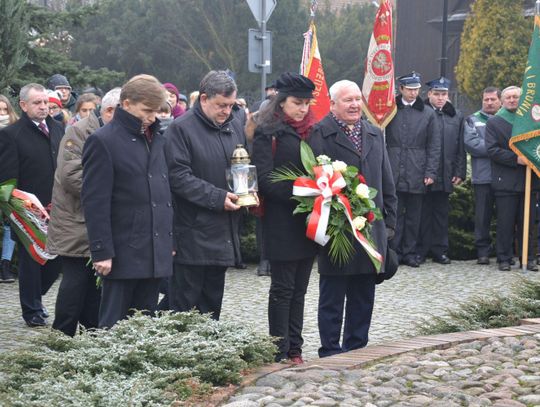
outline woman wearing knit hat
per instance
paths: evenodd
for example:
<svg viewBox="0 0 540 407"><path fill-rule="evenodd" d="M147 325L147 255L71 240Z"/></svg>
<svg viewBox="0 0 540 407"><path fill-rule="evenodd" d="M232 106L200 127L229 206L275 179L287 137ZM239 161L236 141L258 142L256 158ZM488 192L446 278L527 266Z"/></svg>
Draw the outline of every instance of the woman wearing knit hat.
<svg viewBox="0 0 540 407"><path fill-rule="evenodd" d="M174 119L175 119L185 113L185 109L179 104L179 92L177 88L174 84L170 83L164 83L163 85L167 91L168 99L169 104L172 106L172 115Z"/></svg>
<svg viewBox="0 0 540 407"><path fill-rule="evenodd" d="M253 163L257 168L260 194L264 197L263 236L263 245L272 270L268 310L270 336L280 337L276 361L286 359L295 364L303 363L302 357L304 300L316 251L316 244L305 236L306 226L306 214L293 215L296 204L292 199L293 181L272 182L271 172L278 168L302 168L300 156L300 143L307 138L314 123L314 119L309 107L315 85L310 79L295 73L283 73L276 82L278 94L273 98L259 111L257 121L258 126L255 132L253 150Z"/></svg>
<svg viewBox="0 0 540 407"><path fill-rule="evenodd" d="M71 118L69 111L63 108L63 103L62 105L61 97L58 91L48 90L47 92L49 100L49 114L51 117L65 126Z"/></svg>

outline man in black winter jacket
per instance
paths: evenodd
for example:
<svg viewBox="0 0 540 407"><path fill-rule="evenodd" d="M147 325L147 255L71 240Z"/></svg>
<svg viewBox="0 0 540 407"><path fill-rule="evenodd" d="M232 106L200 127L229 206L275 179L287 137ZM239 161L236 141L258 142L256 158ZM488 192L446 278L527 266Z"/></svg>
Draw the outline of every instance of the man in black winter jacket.
<svg viewBox="0 0 540 407"><path fill-rule="evenodd" d="M240 258L238 232L239 206L234 203L239 198L229 191L225 175L233 152L238 144L245 145L246 141L241 122L233 118L232 110L236 102L236 83L225 71L211 71L201 81L199 98L194 107L171 124L166 131L166 158L169 171L169 180L175 204L174 230L177 250L174 260L174 272L171 284L170 305L174 311L188 311L195 308L202 313L210 313L216 320L220 317L226 268L237 264Z"/></svg>
<svg viewBox="0 0 540 407"><path fill-rule="evenodd" d="M441 264L447 264L451 262L447 254L449 246L448 237L449 198L454 186L459 184L466 178L466 158L464 146L464 139L465 121L462 113L454 108L448 97L448 90L451 82L447 79L442 77L426 83L429 87L428 98L425 102L425 106L434 110L441 130L441 148L439 170L433 184L428 187L423 201L420 232L417 246L418 262L422 263L430 252L434 262Z"/></svg>
<svg viewBox="0 0 540 407"><path fill-rule="evenodd" d="M0 131L0 183L14 177L17 181L17 188L35 195L46 208L51 202L54 174L56 166L59 145L64 133L63 126L49 116L48 97L46 90L42 85L32 83L23 87L20 92L20 107L23 112L20 120ZM41 300L58 276L60 269L60 259L49 260L43 267L33 260L23 247L19 245L19 291L23 318L29 327L42 326L46 324L45 319L48 315L42 304Z"/></svg>
<svg viewBox="0 0 540 407"><path fill-rule="evenodd" d="M396 235L391 242L392 247L397 253L401 263L413 267L418 267L416 248L420 225L423 199L427 187L433 183L437 176L440 161L441 139L440 128L433 109L427 108L422 100L418 95L421 86L420 77L415 71L410 74L398 78L401 94L396 100L398 110L395 116L386 128L386 143L398 198Z"/></svg>

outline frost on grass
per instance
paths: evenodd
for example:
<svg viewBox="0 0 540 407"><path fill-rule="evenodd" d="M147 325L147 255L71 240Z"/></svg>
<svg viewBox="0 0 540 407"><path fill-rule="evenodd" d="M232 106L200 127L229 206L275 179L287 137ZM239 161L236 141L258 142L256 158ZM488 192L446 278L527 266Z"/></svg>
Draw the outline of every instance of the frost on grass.
<svg viewBox="0 0 540 407"><path fill-rule="evenodd" d="M153 318L138 313L109 330L87 331L71 339L58 332L47 332L36 337L31 346L20 350L0 355L0 405L13 406L163 406L208 392L213 387L239 382L243 370L271 362L276 348L269 336L255 331L252 327L240 323L212 320L208 317L195 312L185 313L165 313Z"/></svg>

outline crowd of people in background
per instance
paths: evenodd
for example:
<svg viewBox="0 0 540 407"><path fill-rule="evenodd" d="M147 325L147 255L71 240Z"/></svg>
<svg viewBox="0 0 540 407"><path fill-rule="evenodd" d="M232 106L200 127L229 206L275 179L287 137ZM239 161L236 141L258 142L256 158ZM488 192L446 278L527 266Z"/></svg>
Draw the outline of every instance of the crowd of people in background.
<svg viewBox="0 0 540 407"><path fill-rule="evenodd" d="M330 87L330 113L317 124L309 107L316 87L310 79L295 73L283 73L267 89L267 98L248 107L230 71L211 71L203 77L198 90L186 97L173 83L162 83L151 75L140 75L105 93L96 88L86 88L77 96L66 77L55 73L44 85L29 83L19 90L20 118L7 97L0 95L0 183L15 177L18 188L34 194L50 211L46 251L58 257L40 266L19 246L17 275L11 265L16 239L7 220L3 220L1 283L12 283L18 275L22 316L28 327L46 326L48 313L41 300L61 273L52 327L74 337L82 325L87 329L110 328L136 310L152 313L159 309L180 312L195 309L216 319L220 317L227 267L241 267L239 229L245 210L237 204L238 197L229 188L225 175L238 144L248 148L257 171L262 206L257 219L257 235L261 258L257 274L271 276L268 305L269 334L279 338L276 361L287 360L295 364L302 363L304 300L314 262L318 261L319 283L318 318L322 357L367 346L376 286L383 281L359 243L351 240L357 252L349 263L337 266L330 259L328 246L321 247L306 237L306 214L293 214L292 181L274 182L272 172L278 168L301 168L300 141L308 141L316 155L322 154L358 167L369 185L379 190L374 202L384 216L372 224L372 238L385 258L383 272L402 264L417 269L429 258L442 265L450 264L448 230L451 192L467 178L467 151L471 155L475 208L475 239L478 265L489 265L493 246L490 231L493 213L497 212L496 256L499 270L510 271L521 240L525 164L507 146L521 90L513 85L501 91L493 86L484 90L481 109L467 118L449 101L450 81L443 77L428 81L426 99L420 98L421 78L416 71L398 78L397 113L383 132L362 117L362 94L357 83L341 79ZM536 221L531 217L529 259L525 259L527 270L536 271ZM540 189L537 176L533 178L533 191Z"/></svg>

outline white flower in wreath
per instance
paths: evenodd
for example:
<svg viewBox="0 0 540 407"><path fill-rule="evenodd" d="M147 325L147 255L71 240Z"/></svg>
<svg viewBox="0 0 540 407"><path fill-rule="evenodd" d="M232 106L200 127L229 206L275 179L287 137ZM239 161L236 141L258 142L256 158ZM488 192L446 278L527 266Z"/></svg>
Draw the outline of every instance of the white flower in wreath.
<svg viewBox="0 0 540 407"><path fill-rule="evenodd" d="M362 231L360 230L364 229L367 220L365 217L361 216L356 216L352 221L353 227L357 230Z"/></svg>
<svg viewBox="0 0 540 407"><path fill-rule="evenodd" d="M319 165L331 164L331 158L325 155L318 155L316 159Z"/></svg>
<svg viewBox="0 0 540 407"><path fill-rule="evenodd" d="M347 167L347 165L346 163L342 161L337 160L333 162L332 163L333 171L342 173L346 171Z"/></svg>
<svg viewBox="0 0 540 407"><path fill-rule="evenodd" d="M357 195L358 196L363 199L368 199L369 197L369 188L366 184L362 183L361 183L356 187L355 191Z"/></svg>

